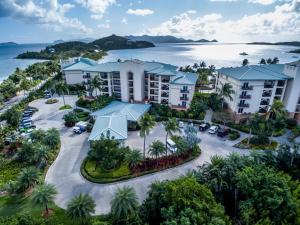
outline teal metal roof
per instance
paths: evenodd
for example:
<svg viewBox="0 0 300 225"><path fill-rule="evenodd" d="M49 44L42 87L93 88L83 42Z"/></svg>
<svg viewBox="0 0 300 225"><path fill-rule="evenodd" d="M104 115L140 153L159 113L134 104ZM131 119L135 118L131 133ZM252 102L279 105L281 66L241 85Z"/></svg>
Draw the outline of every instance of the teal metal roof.
<svg viewBox="0 0 300 225"><path fill-rule="evenodd" d="M172 79L170 83L172 84L189 85L195 85L197 81L198 77L198 75L194 73L183 72L177 71L176 76Z"/></svg>
<svg viewBox="0 0 300 225"><path fill-rule="evenodd" d="M106 62L108 63L103 63L90 66L86 67L85 70L87 71L104 72L109 72L120 71L120 67L121 63L119 62Z"/></svg>
<svg viewBox="0 0 300 225"><path fill-rule="evenodd" d="M283 75L284 64L275 64L271 65L261 65L263 66L254 65L238 67L233 68L233 67L223 68L216 70L220 73L238 80L285 80L290 79L292 78L288 76L284 74Z"/></svg>
<svg viewBox="0 0 300 225"><path fill-rule="evenodd" d="M98 117L112 115L117 116L126 116L127 120L132 121L137 121L149 110L151 106L148 104L137 104L127 103L118 101L114 101L104 108L94 112L91 115Z"/></svg>
<svg viewBox="0 0 300 225"><path fill-rule="evenodd" d="M98 140L101 138L101 135L107 136L107 133L109 133L110 137L115 139L118 140L123 140L127 139L127 121L126 116L116 115L118 116L112 115L108 116L104 116L98 117L97 118L94 125L90 135L89 137L89 141Z"/></svg>
<svg viewBox="0 0 300 225"><path fill-rule="evenodd" d="M76 70L83 70L88 67L98 65L96 61L86 58L84 58L80 57L76 59L74 63L63 68L63 69L67 71Z"/></svg>

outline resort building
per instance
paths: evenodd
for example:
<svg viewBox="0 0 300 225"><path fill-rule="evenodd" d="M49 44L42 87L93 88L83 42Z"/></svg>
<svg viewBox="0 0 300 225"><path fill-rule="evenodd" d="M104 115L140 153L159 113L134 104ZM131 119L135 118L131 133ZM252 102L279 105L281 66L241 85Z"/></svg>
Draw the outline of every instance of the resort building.
<svg viewBox="0 0 300 225"><path fill-rule="evenodd" d="M93 96L101 94L106 94L110 96L114 95L119 100L123 102L129 102L140 103L144 102L149 103L154 103L165 104L177 109L187 109L191 102L194 94L196 82L198 76L194 73L179 72L176 66L168 64L156 62L148 62L137 60L129 60L103 63L99 64L91 60L83 58L78 58L71 62L62 62L62 71L65 77L66 83L70 85L80 84L84 84L86 88L86 96ZM102 81L102 86L101 90L96 90L90 91L90 87L91 81L95 76L99 76Z"/></svg>
<svg viewBox="0 0 300 225"><path fill-rule="evenodd" d="M232 86L235 93L231 96L234 99L224 98L230 108L233 112L238 120L248 116L254 113L258 112L263 114L267 112L275 99L282 100L288 112L290 117L300 120L300 98L299 100L300 92L300 61L284 64L258 65L249 65L249 66L222 68L217 70L216 87L217 92L226 83L230 83Z"/></svg>

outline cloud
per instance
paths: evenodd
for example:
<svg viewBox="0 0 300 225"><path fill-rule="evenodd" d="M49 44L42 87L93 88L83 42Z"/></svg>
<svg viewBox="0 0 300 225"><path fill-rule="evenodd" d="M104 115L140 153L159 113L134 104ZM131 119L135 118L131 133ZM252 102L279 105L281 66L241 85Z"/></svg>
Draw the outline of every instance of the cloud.
<svg viewBox="0 0 300 225"><path fill-rule="evenodd" d="M195 10L190 10L188 11L187 12L187 13L192 14L196 14L198 12Z"/></svg>
<svg viewBox="0 0 300 225"><path fill-rule="evenodd" d="M141 16L145 16L150 15L154 13L154 11L149 9L131 9L131 8L127 10L127 13L132 15Z"/></svg>
<svg viewBox="0 0 300 225"><path fill-rule="evenodd" d="M248 0L249 3L256 3L264 5L268 5L272 4L276 2L276 0Z"/></svg>
<svg viewBox="0 0 300 225"><path fill-rule="evenodd" d="M91 12L93 13L91 16L92 19L94 19L98 20L102 18L108 7L116 3L116 0L75 0L75 2L86 8Z"/></svg>
<svg viewBox="0 0 300 225"><path fill-rule="evenodd" d="M121 23L126 24L128 24L128 22L126 18L124 18L126 17L122 18Z"/></svg>
<svg viewBox="0 0 300 225"><path fill-rule="evenodd" d="M214 13L194 18L191 18L189 13L185 13L175 16L155 27L145 30L144 33L155 35L175 35L181 37L198 39L201 38L216 38L223 41L230 41L228 42L241 41L256 40L260 38L263 40L278 40L279 36L286 39L295 39L300 36L300 0L293 0L293 1L274 7L273 11L264 13L259 13L248 15L236 20L230 20L223 18L221 14Z"/></svg>
<svg viewBox="0 0 300 225"><path fill-rule="evenodd" d="M49 0L46 2L42 2L38 3L33 0L26 0L22 1L14 0L0 0L0 17L8 17L23 21L27 23L34 24L39 24L47 28L52 29L56 31L60 31L64 28L71 28L83 32L87 33L91 33L91 30L84 25L78 18L68 18L64 14L74 7L74 5L68 3L64 4L59 4L57 0Z"/></svg>
<svg viewBox="0 0 300 225"><path fill-rule="evenodd" d="M212 2L235 2L239 0L237 0L209 0Z"/></svg>
<svg viewBox="0 0 300 225"><path fill-rule="evenodd" d="M110 24L108 23L105 23L97 25L98 28L102 28L109 29L110 28Z"/></svg>

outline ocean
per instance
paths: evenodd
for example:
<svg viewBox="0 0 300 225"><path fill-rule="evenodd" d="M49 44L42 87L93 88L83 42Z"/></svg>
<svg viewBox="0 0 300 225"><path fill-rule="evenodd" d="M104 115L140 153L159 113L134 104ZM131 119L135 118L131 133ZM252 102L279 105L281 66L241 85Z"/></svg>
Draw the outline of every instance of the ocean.
<svg viewBox="0 0 300 225"><path fill-rule="evenodd" d="M36 62L42 61L44 60L26 59L15 59L16 56L21 53L28 51L39 51L47 46L49 44L21 44L17 45L5 46L0 46L0 81L4 79L8 76L14 72L17 67L24 69L29 65L30 65Z"/></svg>
<svg viewBox="0 0 300 225"><path fill-rule="evenodd" d="M231 66L237 66L241 65L243 59L247 58L251 64L257 64L261 58L271 58L278 57L281 63L286 63L300 59L300 54L288 53L289 50L297 49L297 47L289 46L265 45L230 44L218 43L186 43L182 44L156 44L156 47L151 48L139 49L113 50L109 51L107 56L99 62L114 61L118 59L136 59L148 61L158 61L173 64L179 66L191 65L196 62L205 61L207 65L213 64L217 68ZM19 54L28 51L39 51L47 46L49 44L19 44L21 45L7 46L0 46L0 80L2 80L14 72L17 67L24 69L29 65L42 60L32 60L14 59ZM241 52L245 52L249 55L244 56L240 55Z"/></svg>

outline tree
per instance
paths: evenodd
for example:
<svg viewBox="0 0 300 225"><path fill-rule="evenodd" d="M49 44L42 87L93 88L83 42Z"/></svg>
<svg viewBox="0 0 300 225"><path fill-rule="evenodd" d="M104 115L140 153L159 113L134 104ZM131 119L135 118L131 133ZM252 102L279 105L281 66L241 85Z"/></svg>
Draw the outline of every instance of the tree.
<svg viewBox="0 0 300 225"><path fill-rule="evenodd" d="M263 58L262 58L259 63L261 65L265 65L266 64L266 60Z"/></svg>
<svg viewBox="0 0 300 225"><path fill-rule="evenodd" d="M172 133L177 131L179 130L179 126L177 121L176 118L172 117L173 118L169 118L166 122L162 123L164 124L164 126L166 133L166 140L165 144L166 154L167 156L167 144L168 136L171 135L172 135Z"/></svg>
<svg viewBox="0 0 300 225"><path fill-rule="evenodd" d="M201 61L199 65L199 67L203 69L206 68L206 63L203 61Z"/></svg>
<svg viewBox="0 0 300 225"><path fill-rule="evenodd" d="M242 62L242 66L247 66L249 63L248 59L244 59Z"/></svg>
<svg viewBox="0 0 300 225"><path fill-rule="evenodd" d="M210 64L209 69L211 76L213 72L215 72L216 69L214 65L211 65Z"/></svg>
<svg viewBox="0 0 300 225"><path fill-rule="evenodd" d="M226 219L223 208L218 204L217 204L211 191L204 185L199 184L194 178L188 177L183 177L173 181L167 181L151 185L148 196L141 207L141 216L145 222L151 225L158 224L221 224L219 225L226 224Z"/></svg>
<svg viewBox="0 0 300 225"><path fill-rule="evenodd" d="M228 98L231 102L233 100L232 95L233 94L236 92L232 89L233 87L230 83L226 83L221 85L221 88L217 88L218 92L219 92L220 96L222 99L222 111L224 108L224 98Z"/></svg>
<svg viewBox="0 0 300 225"><path fill-rule="evenodd" d="M279 61L278 57L274 57L271 64L278 64L279 62Z"/></svg>
<svg viewBox="0 0 300 225"><path fill-rule="evenodd" d="M259 115L258 113L255 113L253 117L251 117L248 121L249 130L248 145L250 145L250 142L253 130L254 131L258 131L259 127L259 125L262 121L262 119Z"/></svg>
<svg viewBox="0 0 300 225"><path fill-rule="evenodd" d="M266 115L267 120L271 117L275 118L278 117L283 117L283 119L286 115L286 110L284 105L282 101L278 100L274 100L268 112L267 113L267 117Z"/></svg>
<svg viewBox="0 0 300 225"><path fill-rule="evenodd" d="M140 151L141 150L135 149L134 149L130 151L125 155L125 160L128 164L130 168L134 168L136 166L142 161L143 157Z"/></svg>
<svg viewBox="0 0 300 225"><path fill-rule="evenodd" d="M34 146L30 143L26 141L25 141L23 142L22 143L21 147L18 151L17 154L17 160L22 162L26 162L28 163L32 162L32 157L34 154Z"/></svg>
<svg viewBox="0 0 300 225"><path fill-rule="evenodd" d="M65 100L64 95L68 90L68 88L63 81L59 81L61 82L57 82L55 85L55 91L56 91L58 95L62 95L64 104L65 106Z"/></svg>
<svg viewBox="0 0 300 225"><path fill-rule="evenodd" d="M43 141L44 144L49 146L52 149L60 143L60 135L58 130L54 128L52 128L48 130L45 135Z"/></svg>
<svg viewBox="0 0 300 225"><path fill-rule="evenodd" d="M193 125L189 124L190 125L185 126L184 131L184 139L187 144L189 147L189 149L194 149L201 141L201 140L197 135L197 130Z"/></svg>
<svg viewBox="0 0 300 225"><path fill-rule="evenodd" d="M118 220L126 220L130 215L135 214L136 210L137 210L138 206L137 196L133 188L128 186L124 186L124 187L118 189L114 197L111 202L111 214Z"/></svg>
<svg viewBox="0 0 300 225"><path fill-rule="evenodd" d="M153 128L155 126L155 122L153 118L150 114L145 114L140 120L138 123L140 127L140 136L144 138L143 151L143 155L145 159L146 142L146 137L149 133L151 128Z"/></svg>
<svg viewBox="0 0 300 225"><path fill-rule="evenodd" d="M50 151L49 147L48 147L44 145L36 145L35 148L33 157L35 162L37 163L37 167L39 168L43 167L47 165L47 161L49 157Z"/></svg>
<svg viewBox="0 0 300 225"><path fill-rule="evenodd" d="M36 205L40 206L45 207L46 214L49 215L49 210L48 206L53 203L55 195L57 194L57 192L54 185L48 184L45 184L37 186L34 190L33 190L31 198L32 198L32 202Z"/></svg>
<svg viewBox="0 0 300 225"><path fill-rule="evenodd" d="M24 90L24 95L25 97L26 91L29 91L32 84L32 82L25 77L23 77L21 81L20 86L21 90Z"/></svg>
<svg viewBox="0 0 300 225"><path fill-rule="evenodd" d="M95 206L96 206L93 199L88 194L84 194L80 193L79 195L74 197L67 205L67 214L71 219L75 220L79 220L81 224L86 224L88 220L91 216L91 214L95 212Z"/></svg>
<svg viewBox="0 0 300 225"><path fill-rule="evenodd" d="M268 58L266 62L268 63L266 64L272 64L272 59L270 58Z"/></svg>
<svg viewBox="0 0 300 225"><path fill-rule="evenodd" d="M97 95L97 90L101 91L102 89L102 83L101 79L99 75L95 76L94 78L92 78L90 86L91 86L91 96L94 89L95 91L96 89L96 97Z"/></svg>
<svg viewBox="0 0 300 225"><path fill-rule="evenodd" d="M26 167L28 168L24 168L20 173L17 180L18 180L19 186L20 184L20 189L24 191L30 187L34 186L38 181L38 173L36 169L32 167Z"/></svg>
<svg viewBox="0 0 300 225"><path fill-rule="evenodd" d="M158 156L162 154L165 150L166 149L164 145L161 141L157 140L158 141L154 141L150 146L148 152L151 156L155 156L156 160L158 157Z"/></svg>

